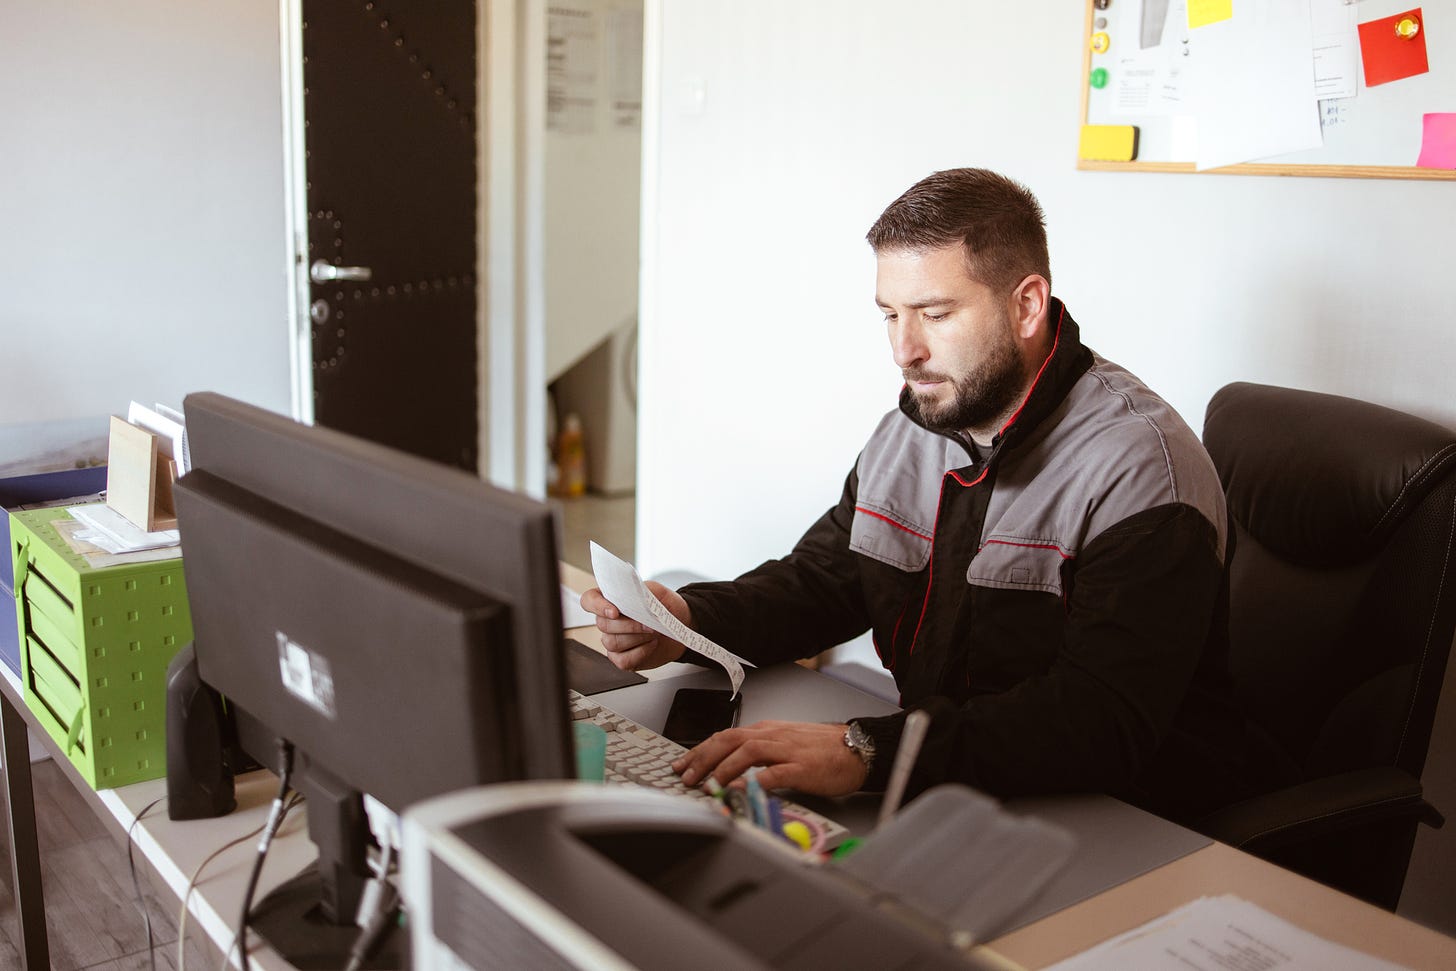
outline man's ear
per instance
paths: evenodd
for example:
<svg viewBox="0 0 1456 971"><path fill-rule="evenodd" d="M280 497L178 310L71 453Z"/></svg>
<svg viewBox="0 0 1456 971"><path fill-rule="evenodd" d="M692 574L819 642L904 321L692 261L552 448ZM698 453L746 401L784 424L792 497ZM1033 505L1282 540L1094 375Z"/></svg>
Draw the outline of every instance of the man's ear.
<svg viewBox="0 0 1456 971"><path fill-rule="evenodd" d="M1039 274L1033 274L1024 278L1013 290L1009 298L1008 312L1017 336L1023 340L1033 339L1041 332L1048 313L1050 296L1049 282Z"/></svg>

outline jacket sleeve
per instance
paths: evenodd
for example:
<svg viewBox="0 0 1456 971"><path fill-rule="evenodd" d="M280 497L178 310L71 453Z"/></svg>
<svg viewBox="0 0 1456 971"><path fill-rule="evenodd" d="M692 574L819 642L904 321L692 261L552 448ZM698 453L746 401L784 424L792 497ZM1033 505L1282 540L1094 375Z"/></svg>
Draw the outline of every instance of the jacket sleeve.
<svg viewBox="0 0 1456 971"><path fill-rule="evenodd" d="M869 627L854 554L849 549L849 534L855 506L858 472L850 471L840 501L812 525L787 556L764 563L732 581L689 584L679 591L690 605L694 629L757 666L808 657L857 636Z"/></svg>
<svg viewBox="0 0 1456 971"><path fill-rule="evenodd" d="M1223 603L1224 567L1213 525L1194 508L1175 503L1138 513L1098 535L1079 555L1066 605L1066 619L1053 664L1045 671L998 693L975 696L959 707L940 696L918 704L932 715L931 727L911 777L912 793L951 780L1003 797L1063 791L1122 791L1136 778L1168 732L1196 672ZM898 715L858 720L875 739L879 757L865 789L884 788L905 716Z"/></svg>

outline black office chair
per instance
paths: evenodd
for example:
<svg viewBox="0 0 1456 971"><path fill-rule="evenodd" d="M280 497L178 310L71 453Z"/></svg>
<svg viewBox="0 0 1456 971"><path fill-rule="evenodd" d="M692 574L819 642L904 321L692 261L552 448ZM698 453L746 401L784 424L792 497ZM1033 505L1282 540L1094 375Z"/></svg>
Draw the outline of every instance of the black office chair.
<svg viewBox="0 0 1456 971"><path fill-rule="evenodd" d="M1419 822L1439 827L1443 817L1423 799L1421 782L1437 701L1456 625L1456 432L1398 411L1342 397L1238 382L1222 388L1209 403L1203 435L1227 496L1237 542L1231 568L1230 663L1236 694L1268 749L1269 775L1290 784L1219 811L1197 825L1209 835L1393 911L1399 899Z"/></svg>

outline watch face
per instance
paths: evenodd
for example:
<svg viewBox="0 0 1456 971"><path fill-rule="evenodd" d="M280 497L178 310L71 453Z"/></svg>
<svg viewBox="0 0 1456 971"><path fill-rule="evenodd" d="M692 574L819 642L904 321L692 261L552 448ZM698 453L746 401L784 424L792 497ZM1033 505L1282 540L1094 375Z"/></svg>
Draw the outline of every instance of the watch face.
<svg viewBox="0 0 1456 971"><path fill-rule="evenodd" d="M858 723L850 723L847 728L845 739L845 744L857 753L868 765L874 757L875 751L872 739Z"/></svg>

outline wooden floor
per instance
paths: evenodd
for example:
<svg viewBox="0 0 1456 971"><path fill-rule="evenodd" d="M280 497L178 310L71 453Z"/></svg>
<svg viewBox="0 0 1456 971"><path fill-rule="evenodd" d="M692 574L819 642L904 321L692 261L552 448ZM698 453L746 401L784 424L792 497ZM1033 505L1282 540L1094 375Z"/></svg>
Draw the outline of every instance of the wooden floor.
<svg viewBox="0 0 1456 971"><path fill-rule="evenodd" d="M132 884L124 845L105 827L53 763L47 759L32 766L51 964L58 971L99 968L108 971L148 971L152 967L142 913ZM0 969L20 969L20 934L14 902L8 829L0 824ZM137 870L152 925L156 969L176 969L177 912L172 905L163 906L151 891L142 869ZM186 967L192 969L216 968L216 961L197 945L189 928ZM162 805L152 812L165 812Z"/></svg>
<svg viewBox="0 0 1456 971"><path fill-rule="evenodd" d="M636 501L633 495L611 496L589 493L581 497L550 500L559 512L561 527L559 558L590 573L591 567L589 542L594 541L628 562L635 561L635 537Z"/></svg>

